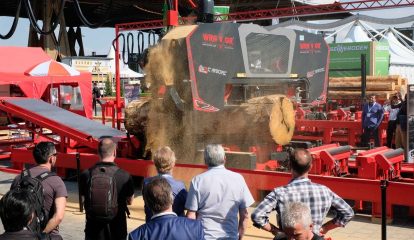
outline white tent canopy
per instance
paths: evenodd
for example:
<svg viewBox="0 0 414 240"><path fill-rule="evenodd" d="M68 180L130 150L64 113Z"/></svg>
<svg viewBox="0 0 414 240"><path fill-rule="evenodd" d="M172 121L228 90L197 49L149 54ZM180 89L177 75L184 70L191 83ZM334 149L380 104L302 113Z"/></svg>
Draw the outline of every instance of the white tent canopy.
<svg viewBox="0 0 414 240"><path fill-rule="evenodd" d="M384 38L380 41L384 41L388 40L390 48L390 52L391 58L390 60L391 64L410 65L414 65L414 52L406 47L398 41L398 40L392 31L393 30L388 30L385 34L385 38Z"/></svg>
<svg viewBox="0 0 414 240"><path fill-rule="evenodd" d="M413 51L405 46L398 40L393 32L396 29L389 29L386 33L382 41L388 40L390 49L390 65L389 74L395 74L400 75L403 77L407 78L409 84L414 84L414 51Z"/></svg>
<svg viewBox="0 0 414 240"><path fill-rule="evenodd" d="M129 68L128 65L124 64L122 60L120 58L119 62L120 70L120 77L123 78L139 78L144 77L144 75L140 73L134 71ZM109 58L111 58L110 63L110 69L111 73L115 75L116 66L115 61L115 51L112 45L107 56Z"/></svg>
<svg viewBox="0 0 414 240"><path fill-rule="evenodd" d="M372 41L372 40L364 30L360 24L355 24L348 32L345 38L341 42L345 43L358 42L368 42Z"/></svg>

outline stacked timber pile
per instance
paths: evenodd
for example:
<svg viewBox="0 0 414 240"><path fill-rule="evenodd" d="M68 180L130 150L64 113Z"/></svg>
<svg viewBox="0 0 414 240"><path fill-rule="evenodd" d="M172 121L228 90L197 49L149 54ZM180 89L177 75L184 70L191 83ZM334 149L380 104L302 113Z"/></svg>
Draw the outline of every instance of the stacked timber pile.
<svg viewBox="0 0 414 240"><path fill-rule="evenodd" d="M389 76L367 76L366 91L367 96L374 94L377 96L377 100L386 100L388 99L397 92L401 92L404 97L406 90L406 86L407 80L403 78L398 75L391 75ZM361 96L361 77L339 77L335 78L329 78L329 84L328 99L359 99Z"/></svg>

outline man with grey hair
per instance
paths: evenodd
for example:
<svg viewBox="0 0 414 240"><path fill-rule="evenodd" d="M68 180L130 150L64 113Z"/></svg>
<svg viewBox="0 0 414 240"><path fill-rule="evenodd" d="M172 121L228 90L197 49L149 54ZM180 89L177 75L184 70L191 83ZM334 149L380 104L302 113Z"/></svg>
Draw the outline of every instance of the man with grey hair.
<svg viewBox="0 0 414 240"><path fill-rule="evenodd" d="M199 219L203 223L205 239L242 239L245 231L248 220L248 213L247 209L254 201L243 177L239 174L228 170L224 167L225 161L225 155L223 147L217 144L211 144L206 146L204 153L205 164L209 167L208 171L196 176L192 179L185 206L187 210L187 217L194 219Z"/></svg>
<svg viewBox="0 0 414 240"><path fill-rule="evenodd" d="M313 233L313 226L310 209L305 203L297 202L292 202L287 204L286 209L283 213L281 217L282 223L282 227L283 231L286 235L286 239L291 240L323 240L324 238L318 235Z"/></svg>

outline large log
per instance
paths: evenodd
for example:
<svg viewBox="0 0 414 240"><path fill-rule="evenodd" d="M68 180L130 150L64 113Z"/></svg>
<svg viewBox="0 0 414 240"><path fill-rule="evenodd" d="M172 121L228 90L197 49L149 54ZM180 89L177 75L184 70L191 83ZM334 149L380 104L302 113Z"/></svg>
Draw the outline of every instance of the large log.
<svg viewBox="0 0 414 240"><path fill-rule="evenodd" d="M156 99L153 99L149 102L135 103L132 107L128 106L126 113L126 121L125 128L132 134L142 134L143 129L145 131L147 150L153 151L159 147L167 145L172 147L176 151L177 157L181 163L192 163L197 149L208 143L218 143L230 145L237 145L242 148L247 147L244 151L249 147L258 144L270 144L275 143L284 145L289 143L293 135L295 123L293 105L288 98L282 95L269 95L271 96L261 97L250 99L247 103L237 106L226 107L218 112L210 113L188 110L181 112L175 108L166 106Z"/></svg>
<svg viewBox="0 0 414 240"><path fill-rule="evenodd" d="M353 90L357 91L361 89L361 83L359 82L331 82L333 83L329 83L329 90L344 91L350 90L352 91ZM394 91L396 88L396 84L393 82L381 83L383 82L377 83L368 82L366 86L367 87L367 91Z"/></svg>

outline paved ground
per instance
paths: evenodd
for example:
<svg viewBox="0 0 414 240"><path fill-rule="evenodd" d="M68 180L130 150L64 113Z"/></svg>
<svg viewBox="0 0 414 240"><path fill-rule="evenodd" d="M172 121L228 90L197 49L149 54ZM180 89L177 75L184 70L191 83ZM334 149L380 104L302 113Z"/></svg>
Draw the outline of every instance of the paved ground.
<svg viewBox="0 0 414 240"><path fill-rule="evenodd" d="M70 181L65 181L69 193L68 204L66 211L65 217L61 226L61 234L65 240L76 240L83 239L83 234L85 217L83 213L79 212L77 190L77 183ZM327 235L331 237L335 240L347 240L351 239L356 240L377 240L381 239L381 225L372 223L369 216L358 215L344 228L334 230ZM388 226L388 240L410 240L414 239L414 222L412 219L399 224L395 224ZM144 223L143 199L138 189L136 192L136 197L133 205L130 209L131 213L131 217L128 221L128 230L130 231ZM272 239L271 234L255 228L250 224L249 225L245 239ZM0 172L0 196L4 195L9 189L11 182L15 175L6 173ZM0 232L4 232L2 226L0 226ZM271 219L276 219L273 215Z"/></svg>

